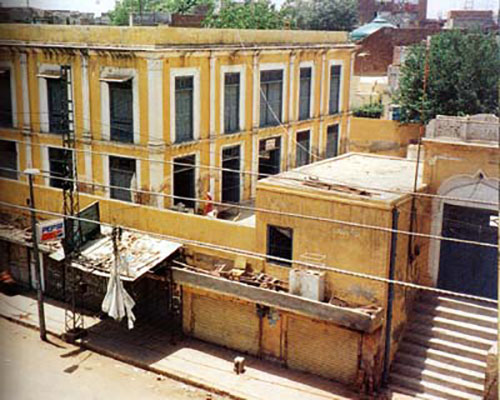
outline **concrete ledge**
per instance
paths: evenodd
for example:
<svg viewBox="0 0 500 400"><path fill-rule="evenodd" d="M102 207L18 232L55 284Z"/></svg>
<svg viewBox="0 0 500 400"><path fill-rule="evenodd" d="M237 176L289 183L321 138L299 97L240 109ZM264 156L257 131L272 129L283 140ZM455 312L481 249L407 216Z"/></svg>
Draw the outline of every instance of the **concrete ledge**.
<svg viewBox="0 0 500 400"><path fill-rule="evenodd" d="M221 293L241 298L253 302L299 314L321 320L330 322L343 327L363 332L371 333L382 325L382 308L370 313L355 309L337 306L327 303L322 303L286 293L273 291L247 285L237 282L180 268L173 267L173 278L175 282L182 285Z"/></svg>

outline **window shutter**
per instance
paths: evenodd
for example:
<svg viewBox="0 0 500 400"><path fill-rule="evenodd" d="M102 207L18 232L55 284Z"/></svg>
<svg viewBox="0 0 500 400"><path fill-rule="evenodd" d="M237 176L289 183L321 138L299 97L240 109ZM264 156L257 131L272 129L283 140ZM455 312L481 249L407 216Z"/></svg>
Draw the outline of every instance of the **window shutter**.
<svg viewBox="0 0 500 400"><path fill-rule="evenodd" d="M175 107L176 113L175 117L176 131L176 135L175 142L178 143L193 140L194 137L193 132L193 77L178 77L175 82L176 87L175 102Z"/></svg>
<svg viewBox="0 0 500 400"><path fill-rule="evenodd" d="M119 83L119 82L108 83L110 96L110 119L111 127L110 131L112 140L129 143L133 143L133 101L132 80L127 80L129 81Z"/></svg>
<svg viewBox="0 0 500 400"><path fill-rule="evenodd" d="M330 87L329 110L329 114L335 114L339 112L340 87L341 70L341 66L337 65L332 65L330 73Z"/></svg>

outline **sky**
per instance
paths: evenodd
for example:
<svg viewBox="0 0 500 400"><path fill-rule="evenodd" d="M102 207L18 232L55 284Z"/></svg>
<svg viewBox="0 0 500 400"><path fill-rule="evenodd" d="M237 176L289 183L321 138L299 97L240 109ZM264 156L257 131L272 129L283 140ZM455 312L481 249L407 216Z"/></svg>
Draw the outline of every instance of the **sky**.
<svg viewBox="0 0 500 400"><path fill-rule="evenodd" d="M7 7L14 6L25 6L28 4L32 7L47 9L57 9L76 10L88 12L93 12L97 14L108 11L113 8L116 0L0 0L0 4ZM446 17L447 11L451 9L461 9L467 0L428 0L428 18ZM474 9L490 9L496 12L500 9L500 0L472 0L474 4ZM283 0L272 0L275 4L280 5L285 1Z"/></svg>

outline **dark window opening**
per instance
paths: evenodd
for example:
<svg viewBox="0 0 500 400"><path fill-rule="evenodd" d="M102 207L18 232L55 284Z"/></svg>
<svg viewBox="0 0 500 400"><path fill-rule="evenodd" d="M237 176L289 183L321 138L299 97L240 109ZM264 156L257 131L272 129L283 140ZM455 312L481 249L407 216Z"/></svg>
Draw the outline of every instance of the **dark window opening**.
<svg viewBox="0 0 500 400"><path fill-rule="evenodd" d="M336 125L332 125L328 126L327 130L326 153L326 158L330 158L335 157L338 155L338 150L339 128L339 124L334 124Z"/></svg>
<svg viewBox="0 0 500 400"><path fill-rule="evenodd" d="M195 187L195 166L196 158L194 154L189 156L174 158L174 176L173 183L174 205L182 203L188 208L195 208L195 202L194 200L196 196Z"/></svg>
<svg viewBox="0 0 500 400"><path fill-rule="evenodd" d="M274 175L280 173L281 155L281 137L275 137L271 138L265 139L260 140L259 145L259 162L258 171L259 175L258 179L264 178L268 175Z"/></svg>
<svg viewBox="0 0 500 400"><path fill-rule="evenodd" d="M233 203L238 203L240 200L240 188L241 184L240 177L240 146L235 146L223 149L222 154L222 202Z"/></svg>
<svg viewBox="0 0 500 400"><path fill-rule="evenodd" d="M49 132L61 134L69 131L68 100L68 85L64 79L47 79L48 106L49 118Z"/></svg>
<svg viewBox="0 0 500 400"><path fill-rule="evenodd" d="M13 123L12 116L12 109L11 76L9 70L0 71L0 127L12 127Z"/></svg>
<svg viewBox="0 0 500 400"><path fill-rule="evenodd" d="M310 112L311 90L311 86L312 68L309 67L305 68L300 68L300 78L299 101L299 120L304 120L310 118Z"/></svg>
<svg viewBox="0 0 500 400"><path fill-rule="evenodd" d="M131 202L132 200L132 182L136 173L136 163L134 159L110 156L109 159L110 181L111 188L110 191L110 197L114 199Z"/></svg>
<svg viewBox="0 0 500 400"><path fill-rule="evenodd" d="M17 148L15 142L11 141L0 140L0 177L12 179L18 179L17 167Z"/></svg>
<svg viewBox="0 0 500 400"><path fill-rule="evenodd" d="M267 254L268 256L267 261L273 263L287 266L291 266L293 250L293 230L290 228L286 228L268 225L267 234ZM280 259L272 258L276 257Z"/></svg>
<svg viewBox="0 0 500 400"><path fill-rule="evenodd" d="M224 79L225 79L224 88L224 133L230 133L239 131L239 118L240 106L239 102L240 92L240 73L226 73Z"/></svg>
<svg viewBox="0 0 500 400"><path fill-rule="evenodd" d="M341 70L341 66L337 65L332 65L330 72L330 85L329 108L329 114L335 114L339 113L340 92Z"/></svg>
<svg viewBox="0 0 500 400"><path fill-rule="evenodd" d="M305 131L297 132L296 141L296 168L310 163L310 130Z"/></svg>
<svg viewBox="0 0 500 400"><path fill-rule="evenodd" d="M60 148L49 148L50 186L61 189L70 189L74 186L71 180L73 176L73 162L72 151Z"/></svg>
<svg viewBox="0 0 500 400"><path fill-rule="evenodd" d="M176 135L175 142L178 143L194 140L193 124L194 126L193 119L193 77L177 77L175 80L175 129Z"/></svg>
<svg viewBox="0 0 500 400"><path fill-rule="evenodd" d="M260 127L279 125L282 121L282 106L283 70L272 70L270 71L262 71L260 77L260 85L261 89L260 96Z"/></svg>
<svg viewBox="0 0 500 400"><path fill-rule="evenodd" d="M132 79L124 82L109 82L110 110L110 140L128 143L133 143L134 136L133 129L133 100Z"/></svg>

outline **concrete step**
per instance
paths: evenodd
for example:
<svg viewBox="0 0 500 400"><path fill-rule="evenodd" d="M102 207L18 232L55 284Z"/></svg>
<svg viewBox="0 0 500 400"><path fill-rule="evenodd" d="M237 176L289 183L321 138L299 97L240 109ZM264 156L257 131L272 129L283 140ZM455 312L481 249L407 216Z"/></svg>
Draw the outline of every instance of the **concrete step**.
<svg viewBox="0 0 500 400"><path fill-rule="evenodd" d="M388 386L392 393L402 394L409 397L430 400L442 400L442 397L439 397L417 391L409 388L403 387L393 383L392 383ZM398 398L400 397L395 397Z"/></svg>
<svg viewBox="0 0 500 400"><path fill-rule="evenodd" d="M478 315L482 315L494 318L498 318L498 307L496 303L482 302L481 301L465 299L456 297L437 295L433 293L423 293L420 302L433 305L439 305Z"/></svg>
<svg viewBox="0 0 500 400"><path fill-rule="evenodd" d="M480 361L486 361L487 351L449 341L409 331L405 336L405 340L431 348L464 357L471 358Z"/></svg>
<svg viewBox="0 0 500 400"><path fill-rule="evenodd" d="M421 325L432 325L439 328L447 329L482 338L491 341L493 344L497 339L497 328L493 329L475 325L475 324L436 316L418 313L420 314L414 314L413 321Z"/></svg>
<svg viewBox="0 0 500 400"><path fill-rule="evenodd" d="M422 370L428 370L438 372L445 375L451 375L483 386L485 378L485 373L476 371L469 368L461 368L452 363L445 362L434 359L415 356L402 352L398 352L394 362L410 366Z"/></svg>
<svg viewBox="0 0 500 400"><path fill-rule="evenodd" d="M400 344L399 352L407 354L416 357L421 357L446 363L450 363L458 367L472 370L477 372L484 373L486 368L486 364L485 360L478 360L466 357L445 351L440 350L416 343L405 340Z"/></svg>
<svg viewBox="0 0 500 400"><path fill-rule="evenodd" d="M391 384L415 390L417 392L432 395L442 399L453 400L481 400L483 396L479 396L469 393L443 386L433 382L429 382L418 378L408 377L394 372L391 376Z"/></svg>
<svg viewBox="0 0 500 400"><path fill-rule="evenodd" d="M463 379L453 375L449 371L445 374L439 372L426 369L422 369L396 362L393 366L393 371L398 374L404 376L414 379L418 379L422 381L435 383L444 387L449 388L477 396L481 396L483 392L483 385Z"/></svg>
<svg viewBox="0 0 500 400"><path fill-rule="evenodd" d="M479 349L488 351L493 346L494 342L474 335L470 335L452 330L434 326L434 324L423 325L423 324L413 322L409 326L408 331L418 333L423 335L441 339Z"/></svg>
<svg viewBox="0 0 500 400"><path fill-rule="evenodd" d="M429 304L418 302L415 308L417 312L433 316L441 317L454 320L473 324L491 329L495 329L497 326L497 318L490 317L482 315L478 315L447 307L439 305L435 306Z"/></svg>

